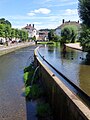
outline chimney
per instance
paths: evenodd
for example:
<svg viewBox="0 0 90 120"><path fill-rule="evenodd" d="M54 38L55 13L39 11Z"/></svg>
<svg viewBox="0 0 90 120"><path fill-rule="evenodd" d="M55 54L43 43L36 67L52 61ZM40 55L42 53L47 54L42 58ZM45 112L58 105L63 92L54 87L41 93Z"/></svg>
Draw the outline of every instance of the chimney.
<svg viewBox="0 0 90 120"><path fill-rule="evenodd" d="M28 27L28 24L27 25Z"/></svg>
<svg viewBox="0 0 90 120"><path fill-rule="evenodd" d="M63 25L65 21L65 20L63 18L62 23Z"/></svg>
<svg viewBox="0 0 90 120"><path fill-rule="evenodd" d="M31 24L28 25L31 27Z"/></svg>
<svg viewBox="0 0 90 120"><path fill-rule="evenodd" d="M33 27L34 29L34 25L33 23Z"/></svg>

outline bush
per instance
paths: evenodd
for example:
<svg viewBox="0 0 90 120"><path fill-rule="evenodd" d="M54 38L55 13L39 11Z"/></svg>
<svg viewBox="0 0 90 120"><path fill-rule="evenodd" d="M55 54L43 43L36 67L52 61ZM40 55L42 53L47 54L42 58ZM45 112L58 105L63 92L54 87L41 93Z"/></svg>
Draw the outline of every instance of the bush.
<svg viewBox="0 0 90 120"><path fill-rule="evenodd" d="M25 68L24 69L24 73L27 72L36 70L35 69L33 65L32 63L31 65Z"/></svg>
<svg viewBox="0 0 90 120"><path fill-rule="evenodd" d="M27 83L29 72L25 72L24 75L24 79L25 85Z"/></svg>
<svg viewBox="0 0 90 120"><path fill-rule="evenodd" d="M37 116L40 118L44 118L42 119L47 118L49 118L53 115L52 114L50 107L48 103L39 103L37 106Z"/></svg>
<svg viewBox="0 0 90 120"><path fill-rule="evenodd" d="M30 93L30 86L29 86L25 88L25 96L28 97L29 97Z"/></svg>
<svg viewBox="0 0 90 120"><path fill-rule="evenodd" d="M40 97L43 93L43 91L39 85L36 84L32 85L31 90L31 91L30 95L32 99L36 99Z"/></svg>

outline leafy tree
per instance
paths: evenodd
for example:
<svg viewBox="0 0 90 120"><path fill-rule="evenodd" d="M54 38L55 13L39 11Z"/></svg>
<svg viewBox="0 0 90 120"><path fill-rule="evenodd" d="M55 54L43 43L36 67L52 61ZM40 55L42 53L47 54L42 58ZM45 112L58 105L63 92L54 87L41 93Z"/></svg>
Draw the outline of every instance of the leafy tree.
<svg viewBox="0 0 90 120"><path fill-rule="evenodd" d="M79 15L82 21L83 25L82 24L82 29L80 35L79 40L82 46L84 51L88 51L90 54L90 0L79 0L78 11L79 11Z"/></svg>
<svg viewBox="0 0 90 120"><path fill-rule="evenodd" d="M9 25L11 28L11 23L7 20L4 19L6 18L1 18L0 20L0 24L1 24Z"/></svg>
<svg viewBox="0 0 90 120"><path fill-rule="evenodd" d="M19 38L20 31L17 29L15 29L15 37L16 39Z"/></svg>
<svg viewBox="0 0 90 120"><path fill-rule="evenodd" d="M88 26L89 28L90 26L90 0L79 0L78 8L79 14L79 15L83 23L84 24Z"/></svg>
<svg viewBox="0 0 90 120"><path fill-rule="evenodd" d="M60 36L56 35L54 35L54 40L55 42L59 42L61 38Z"/></svg>
<svg viewBox="0 0 90 120"><path fill-rule="evenodd" d="M13 27L11 30L11 38L15 38L15 29Z"/></svg>
<svg viewBox="0 0 90 120"><path fill-rule="evenodd" d="M19 38L23 41L26 41L28 38L28 32L24 30L19 30L18 34L19 32L18 36L19 34Z"/></svg>
<svg viewBox="0 0 90 120"><path fill-rule="evenodd" d="M50 32L48 34L49 42L50 40L54 41L54 30L50 30Z"/></svg>
<svg viewBox="0 0 90 120"><path fill-rule="evenodd" d="M0 37L5 37L4 26L3 24L0 24Z"/></svg>
<svg viewBox="0 0 90 120"><path fill-rule="evenodd" d="M88 26L83 25L81 30L79 40L81 44L82 47L83 45L83 50L89 52L90 52L90 28L86 27Z"/></svg>
<svg viewBox="0 0 90 120"><path fill-rule="evenodd" d="M22 41L26 41L28 38L28 32L24 30L22 30L11 28L11 23L7 20L4 19L6 18L1 18L0 21L0 37L6 38L6 40L9 39L16 38L17 39L21 39Z"/></svg>
<svg viewBox="0 0 90 120"><path fill-rule="evenodd" d="M26 41L28 38L28 33L27 32L23 30L22 32L21 30L22 34L22 41Z"/></svg>
<svg viewBox="0 0 90 120"><path fill-rule="evenodd" d="M67 25L69 26L65 26L61 31L61 43L63 44L64 43L68 43L66 42L72 43L70 42L74 43L77 35L78 30L76 26Z"/></svg>
<svg viewBox="0 0 90 120"><path fill-rule="evenodd" d="M5 32L5 36L6 40L8 38L10 38L11 34L11 27L9 25L5 25L4 32Z"/></svg>

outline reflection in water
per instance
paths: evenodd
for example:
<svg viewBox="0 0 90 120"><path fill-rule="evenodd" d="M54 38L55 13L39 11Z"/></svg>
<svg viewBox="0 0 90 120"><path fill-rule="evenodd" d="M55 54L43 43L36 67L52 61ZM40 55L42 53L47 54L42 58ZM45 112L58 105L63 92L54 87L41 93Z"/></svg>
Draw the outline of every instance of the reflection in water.
<svg viewBox="0 0 90 120"><path fill-rule="evenodd" d="M56 47L53 47L49 46L51 47L46 46L48 47L43 48L45 47L40 48L40 52L42 56L44 56L46 60L50 63L59 71L63 74L74 83L82 89L89 95L90 95L90 64L86 65L86 55L87 53L80 51L69 48L68 49L67 47L65 52L63 52L63 48L60 48L60 46Z"/></svg>
<svg viewBox="0 0 90 120"><path fill-rule="evenodd" d="M85 65L81 65L79 71L79 75L80 83L79 84L82 89L87 93L90 95L90 66Z"/></svg>

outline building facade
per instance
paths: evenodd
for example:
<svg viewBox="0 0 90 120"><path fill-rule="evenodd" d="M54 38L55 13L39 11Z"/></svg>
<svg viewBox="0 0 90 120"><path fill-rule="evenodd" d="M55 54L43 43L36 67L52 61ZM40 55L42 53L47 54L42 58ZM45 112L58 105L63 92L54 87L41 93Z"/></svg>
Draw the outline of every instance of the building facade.
<svg viewBox="0 0 90 120"><path fill-rule="evenodd" d="M39 34L38 30L35 29L34 24L33 25L29 24L26 24L28 25L23 28L23 29L27 31L29 36L29 39L33 39L31 38L36 37L36 40L38 40Z"/></svg>
<svg viewBox="0 0 90 120"><path fill-rule="evenodd" d="M79 31L80 26L79 21L75 22L77 21L69 21L71 20L67 21L66 22L63 18L62 23L62 24L55 29L55 34L59 36L61 36L61 31L65 26L72 25L73 27L73 25L77 27Z"/></svg>

